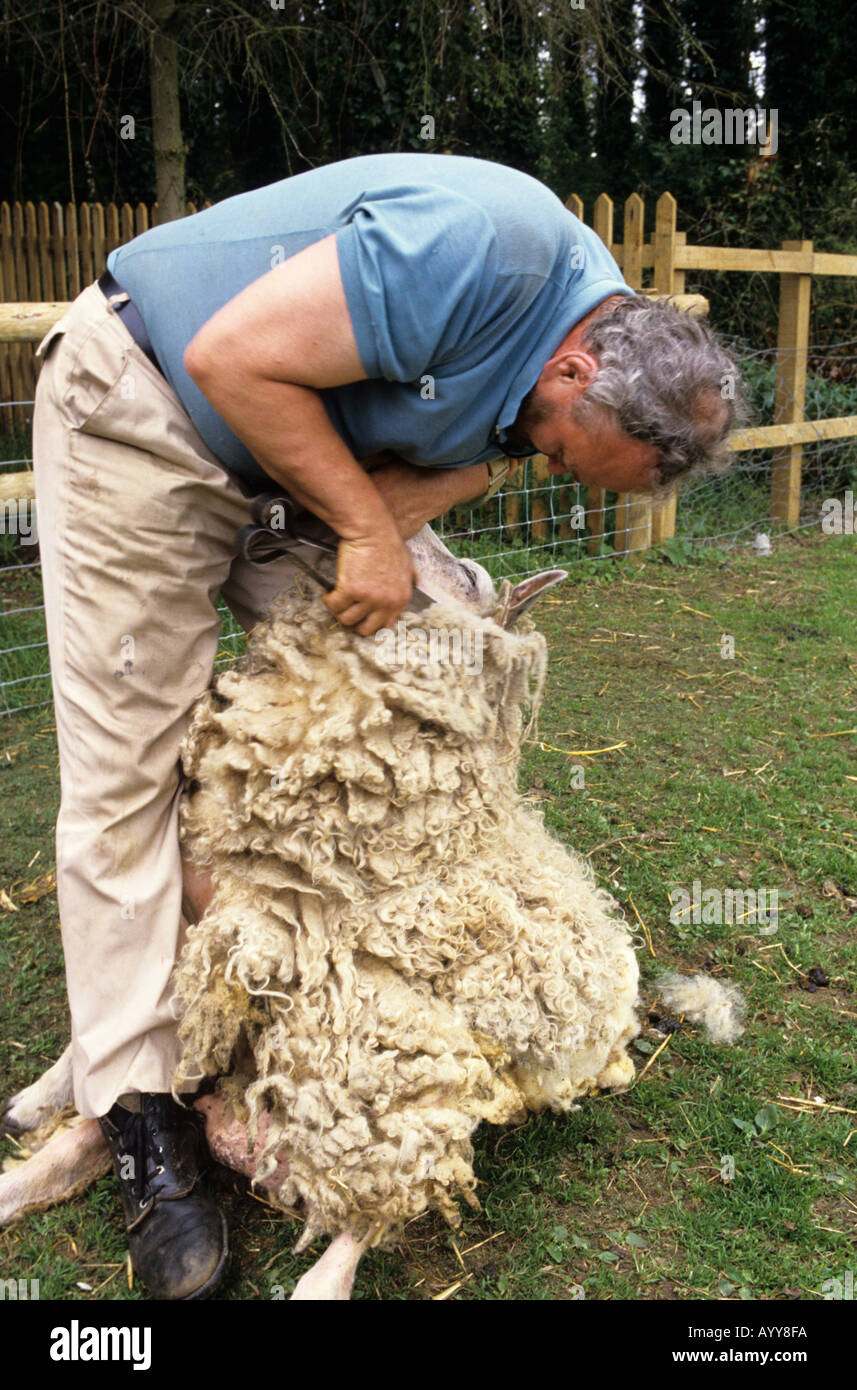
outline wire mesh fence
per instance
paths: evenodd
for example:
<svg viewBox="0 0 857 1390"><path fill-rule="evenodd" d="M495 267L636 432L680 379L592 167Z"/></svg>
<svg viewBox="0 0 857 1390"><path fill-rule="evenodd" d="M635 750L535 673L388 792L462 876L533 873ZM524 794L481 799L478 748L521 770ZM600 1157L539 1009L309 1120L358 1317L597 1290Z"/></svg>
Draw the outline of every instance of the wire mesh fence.
<svg viewBox="0 0 857 1390"><path fill-rule="evenodd" d="M483 508L459 507L436 522L438 532L454 553L478 560L496 577L515 579L548 567L615 563L621 531L620 498L611 493L599 494L561 478L552 478L532 459L521 465L499 495ZM697 480L680 491L672 534L657 551L675 560L702 547L767 552L768 536L822 530L832 499L842 499L843 524L854 526L853 496L857 488L857 438L819 439L803 445L799 520L791 526L771 523L771 448L736 453L728 474ZM0 715L15 714L50 704L51 695L40 566L32 528L32 500L24 503L0 503ZM807 378L806 419L857 414L857 344L856 340L812 348L817 361L836 360L836 380L820 372ZM775 384L774 354L728 343L739 362L759 420L773 419ZM17 430L3 438L0 476L31 468L28 408ZM223 618L215 668L233 661L243 648L243 634L222 600L217 603ZM631 538L623 547L627 559L640 560L643 547ZM32 400L15 403L31 409Z"/></svg>

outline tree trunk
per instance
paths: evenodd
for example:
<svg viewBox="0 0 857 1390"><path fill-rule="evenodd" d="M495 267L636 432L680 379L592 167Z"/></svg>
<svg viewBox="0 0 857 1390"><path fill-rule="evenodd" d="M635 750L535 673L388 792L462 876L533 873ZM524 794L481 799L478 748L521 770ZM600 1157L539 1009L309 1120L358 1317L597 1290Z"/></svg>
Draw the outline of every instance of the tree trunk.
<svg viewBox="0 0 857 1390"><path fill-rule="evenodd" d="M604 187L617 191L624 188L629 192L634 188L635 170L631 154L636 132L631 120L633 108L633 90L639 68L639 61L633 45L634 17L632 0L613 0L610 10L611 28L603 40L604 54L598 58L598 81L595 104L595 126L598 169Z"/></svg>
<svg viewBox="0 0 857 1390"><path fill-rule="evenodd" d="M173 0L148 0L148 9L155 26L150 39L150 81L154 162L159 224L182 217L186 210L185 169L185 149L181 125L178 77L178 57L177 46L168 29L178 7Z"/></svg>
<svg viewBox="0 0 857 1390"><path fill-rule="evenodd" d="M679 22L674 14L664 14L647 4L644 14L643 61L646 70L644 87L645 112L650 140L663 142L669 138L671 110L683 105L684 99L681 94L683 83L682 43Z"/></svg>

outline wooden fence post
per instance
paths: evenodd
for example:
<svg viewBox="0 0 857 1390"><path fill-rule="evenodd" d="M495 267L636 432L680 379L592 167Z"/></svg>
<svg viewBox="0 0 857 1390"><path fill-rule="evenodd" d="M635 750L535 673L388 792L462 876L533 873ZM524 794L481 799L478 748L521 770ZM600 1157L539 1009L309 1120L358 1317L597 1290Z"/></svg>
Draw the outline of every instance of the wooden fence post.
<svg viewBox="0 0 857 1390"><path fill-rule="evenodd" d="M674 293L679 294L685 293L686 289L686 273L684 269L674 269L673 273L674 289ZM686 245L687 235L684 231L676 231L675 236L675 248L682 248Z"/></svg>
<svg viewBox="0 0 857 1390"><path fill-rule="evenodd" d="M552 483L552 476L549 471L547 457L540 453L532 456L530 475L531 496L530 511L530 539L544 542L549 540L549 519L551 515L550 503Z"/></svg>
<svg viewBox="0 0 857 1390"><path fill-rule="evenodd" d="M616 512L615 539L614 548L617 554L622 554L638 563L642 562L645 552L650 548L652 541L652 509L650 500L647 495L635 493L623 493L617 495Z"/></svg>
<svg viewBox="0 0 857 1390"><path fill-rule="evenodd" d="M590 533L587 543L588 554L596 554L603 544L606 509L606 493L604 488L588 485L587 490L586 522ZM605 194L601 194L596 200L594 207L593 224L594 229L610 252L613 242L614 209L612 200Z"/></svg>
<svg viewBox="0 0 857 1390"><path fill-rule="evenodd" d="M661 505L651 508L651 545L657 545L668 539L672 538L675 534L677 507L677 499L674 492Z"/></svg>
<svg viewBox="0 0 857 1390"><path fill-rule="evenodd" d="M500 505L501 526L507 529L512 538L517 535L519 523L521 489L523 486L526 464L522 464L519 474L514 479L514 487L508 494L501 490Z"/></svg>
<svg viewBox="0 0 857 1390"><path fill-rule="evenodd" d="M804 414L812 275L783 273L780 277L780 289L774 424L795 423L803 420ZM799 523L802 461L802 444L793 444L775 452L772 458L771 491L771 518L793 527ZM782 242L782 250L812 252L812 240L791 240Z"/></svg>
<svg viewBox="0 0 857 1390"><path fill-rule="evenodd" d="M674 293L685 292L685 272L675 269L676 247L686 242L686 234L676 232L677 206L674 197L668 192L663 194L656 204L656 222L654 244L654 264L653 287L661 293ZM659 507L649 508L651 545L659 544L675 535L676 517L676 497L675 493Z"/></svg>

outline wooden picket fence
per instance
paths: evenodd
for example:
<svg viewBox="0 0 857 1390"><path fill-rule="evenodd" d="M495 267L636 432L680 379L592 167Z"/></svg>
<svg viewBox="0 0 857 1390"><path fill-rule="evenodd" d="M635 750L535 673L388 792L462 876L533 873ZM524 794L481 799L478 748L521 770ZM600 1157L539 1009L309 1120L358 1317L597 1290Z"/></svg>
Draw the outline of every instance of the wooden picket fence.
<svg viewBox="0 0 857 1390"><path fill-rule="evenodd" d="M105 270L109 252L158 223L158 205L81 204L13 203L1 202L0 207L0 303L54 304L60 309ZM30 406L38 373L31 336L12 338L0 330L0 402L14 403L0 412L0 429L8 433L28 427L33 412ZM187 214L197 212L196 205L188 201Z"/></svg>
<svg viewBox="0 0 857 1390"><path fill-rule="evenodd" d="M653 238L644 240L645 204L637 193L624 202L622 241L614 241L614 202L604 193L595 200L591 225L614 256L628 284L640 292L669 297L689 313L708 313L705 298L685 292L687 271L710 270L779 274L780 286L774 425L734 431L729 442L734 452L772 449L771 520L795 527L799 522L802 446L808 442L857 436L857 415L809 422L804 417L811 287L813 275L857 276L857 256L814 252L812 241L784 241L780 249L753 249L690 245L677 227L677 204L668 191L657 200ZM157 206L62 205L0 205L0 402L10 403L0 413L0 429L20 428L29 424L36 371L32 348L80 291L105 269L108 252L157 223ZM654 509L646 495L620 494L616 501L615 551L636 556L675 533L675 501ZM544 455L531 461L529 508L530 535L536 543L549 539L551 500L557 517L569 516L571 489L553 487ZM593 553L603 546L606 499L603 489L587 489L588 547ZM0 474L0 498L32 495L32 474ZM504 523L513 532L523 524L520 492L504 497ZM574 194L566 202L570 210L584 221L584 203ZM568 520L559 521L559 538L576 537Z"/></svg>

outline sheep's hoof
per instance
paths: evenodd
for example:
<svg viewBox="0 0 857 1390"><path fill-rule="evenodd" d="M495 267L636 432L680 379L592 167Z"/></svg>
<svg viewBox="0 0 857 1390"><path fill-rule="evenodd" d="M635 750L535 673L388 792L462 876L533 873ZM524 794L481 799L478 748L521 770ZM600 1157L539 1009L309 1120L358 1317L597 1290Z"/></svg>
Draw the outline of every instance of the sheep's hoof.
<svg viewBox="0 0 857 1390"><path fill-rule="evenodd" d="M17 1139L25 1132L23 1124L15 1119L12 1108L14 1104L15 1096L5 1106L0 1114L0 1139L5 1138Z"/></svg>

